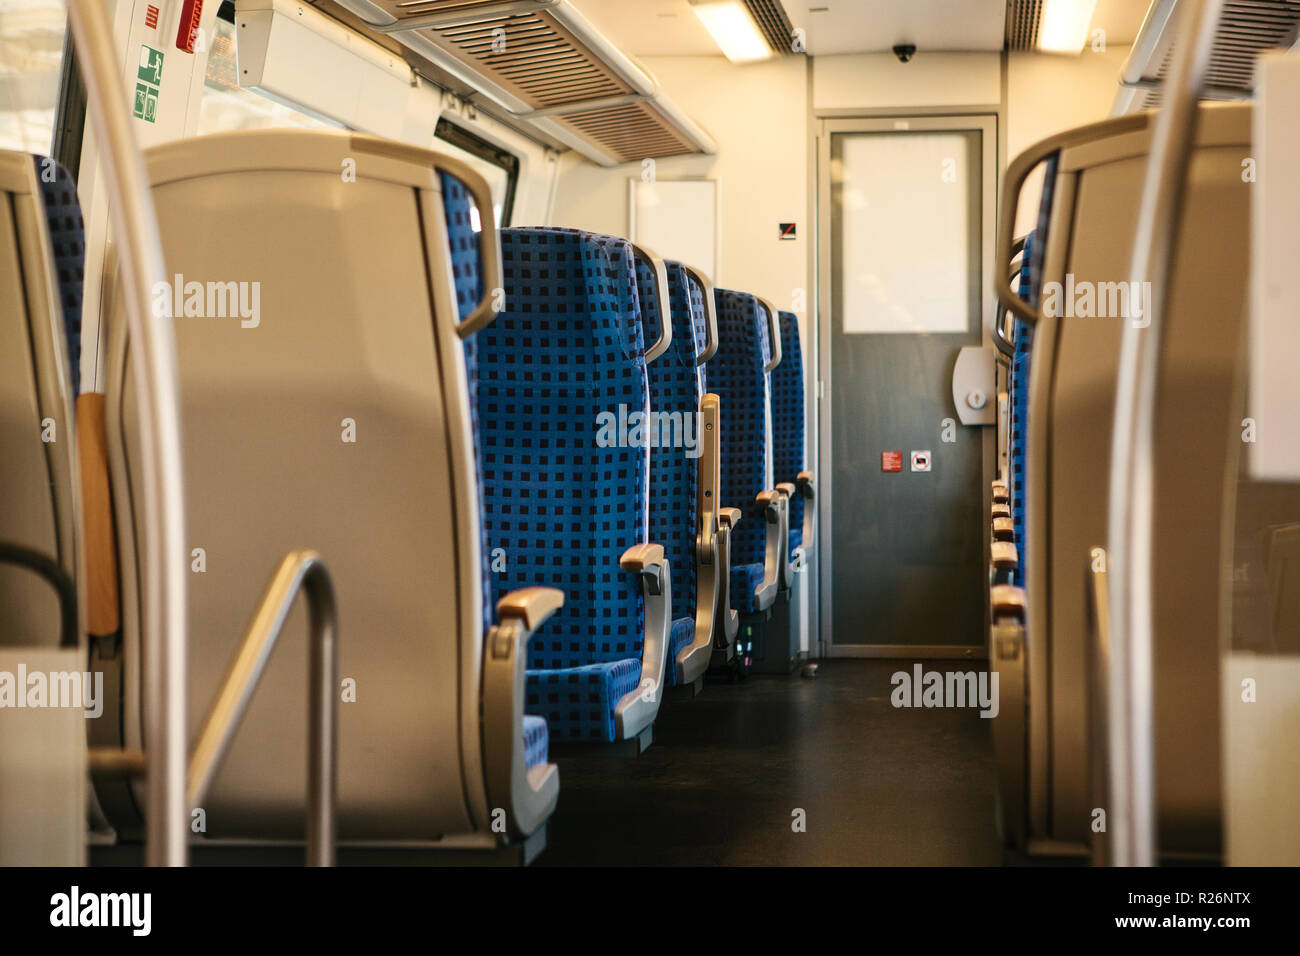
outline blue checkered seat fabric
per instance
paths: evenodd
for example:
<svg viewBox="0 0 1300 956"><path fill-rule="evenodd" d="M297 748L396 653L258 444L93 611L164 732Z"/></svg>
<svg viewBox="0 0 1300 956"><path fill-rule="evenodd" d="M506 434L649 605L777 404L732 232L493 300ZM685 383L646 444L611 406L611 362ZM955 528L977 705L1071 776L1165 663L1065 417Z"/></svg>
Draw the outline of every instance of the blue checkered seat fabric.
<svg viewBox="0 0 1300 956"><path fill-rule="evenodd" d="M79 393L83 286L84 282L84 223L74 181L70 173L53 159L33 154L37 178L44 205L67 346L71 391L74 396Z"/></svg>
<svg viewBox="0 0 1300 956"><path fill-rule="evenodd" d="M1009 386L1011 411L1011 420L1009 441L1010 481L1009 495L1013 522L1013 539L1018 553L1018 563L1011 576L1011 583L1020 587L1025 587L1028 560L1026 513L1027 509L1027 478L1029 418L1029 386L1033 337L1033 327L1017 318L1014 329L1014 345ZM1020 272L1020 295L1032 306L1036 307L1040 297L1042 265L1047 224L1053 195L1058 156L1053 154L1046 162L1043 190L1036 227L1026 237Z"/></svg>
<svg viewBox="0 0 1300 956"><path fill-rule="evenodd" d="M719 346L709 364L708 389L720 398L721 494L720 507L736 507L743 516L731 535L730 607L744 614L756 610L754 591L763 582L766 551L766 524L762 506L755 500L759 493L772 487L768 415L768 377L764 370L771 356L766 313L752 294L715 288Z"/></svg>
<svg viewBox="0 0 1300 956"><path fill-rule="evenodd" d="M793 312L781 311L779 315L782 360L770 374L773 476L776 483L788 483L796 485L799 473L804 470L805 414L805 396L800 338L797 317ZM789 551L791 559L802 541L805 500L802 494L794 494L789 503Z"/></svg>
<svg viewBox="0 0 1300 956"><path fill-rule="evenodd" d="M473 311L482 294L482 272L478 239L472 224L470 195L464 184L453 175L443 172L439 174L448 229L454 282L459 315L462 320ZM464 342L470 413L477 472L479 476L476 489L480 519L480 542L479 555L483 632L485 636L496 620L491 580L490 559L484 515L482 444L479 435L477 403L478 379L478 335L470 335ZM548 727L544 718L528 715L524 719L523 735L526 770L546 763L548 752Z"/></svg>
<svg viewBox="0 0 1300 956"><path fill-rule="evenodd" d="M643 649L645 610L638 577L620 568L619 557L630 546L647 541L649 448L600 423L648 411L648 390L635 266L630 247L591 233L549 229L508 229L501 231L505 309L480 333L476 357L477 413L487 550L503 555L504 569L490 574L493 600L519 587L550 586L565 591L566 605L536 632L528 648L527 712L546 719L551 739L607 741L615 739L615 708L622 697L638 687Z"/></svg>

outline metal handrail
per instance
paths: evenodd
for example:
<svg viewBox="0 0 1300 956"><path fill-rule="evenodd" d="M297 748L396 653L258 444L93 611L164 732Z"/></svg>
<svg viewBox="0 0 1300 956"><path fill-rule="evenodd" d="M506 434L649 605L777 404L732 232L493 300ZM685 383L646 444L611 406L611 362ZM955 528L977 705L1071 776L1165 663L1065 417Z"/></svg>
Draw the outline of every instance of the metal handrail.
<svg viewBox="0 0 1300 956"><path fill-rule="evenodd" d="M48 582L56 593L60 609L60 647L64 649L76 649L79 643L76 595L75 587L70 577L62 567L44 554L22 546L0 542L0 564L16 565L28 569Z"/></svg>
<svg viewBox="0 0 1300 956"><path fill-rule="evenodd" d="M1105 549L1098 547L1090 552L1089 576L1091 649L1089 655L1088 679L1089 691L1088 702L1091 764L1090 771L1092 798L1096 807L1104 808L1109 800L1110 772L1110 751L1107 735L1107 720L1110 703L1108 678L1112 659L1109 613L1108 558ZM1094 829L1092 840L1092 860L1094 865L1105 866L1110 864L1109 838L1106 831Z"/></svg>
<svg viewBox="0 0 1300 956"><path fill-rule="evenodd" d="M660 327L658 340L653 344L645 343L644 359L647 366L666 353L672 342L673 334L670 298L666 265L661 257L651 249L643 245L628 242L636 260L647 267L652 273L654 280L654 299ZM646 308L642 305L643 314Z"/></svg>
<svg viewBox="0 0 1300 956"><path fill-rule="evenodd" d="M149 557L143 569L141 625L143 651L144 735L150 766L148 776L147 862L151 865L185 865L188 856L184 785L186 726L186 573L185 518L178 376L174 331L169 309L156 316L151 308L154 285L168 281L153 203L142 159L134 140L121 79L121 67L104 0L68 0L70 27L87 92L89 117L99 144L105 183L119 241L117 245L139 413L143 540L140 550Z"/></svg>
<svg viewBox="0 0 1300 956"><path fill-rule="evenodd" d="M703 351L695 356L695 365L699 366L704 364L716 354L719 345L717 315L713 284L704 272L688 264L682 263L689 282L694 281L700 288L705 310L705 345Z"/></svg>
<svg viewBox="0 0 1300 956"><path fill-rule="evenodd" d="M759 296L753 296L763 310L767 312L768 318L770 359L763 369L764 373L770 373L779 365L783 357L779 312L773 303L769 300Z"/></svg>
<svg viewBox="0 0 1300 956"><path fill-rule="evenodd" d="M187 804L194 808L203 799L238 729L299 591L305 592L310 616L310 637L307 861L310 866L333 866L334 842L337 789L337 611L332 583L327 569L317 552L301 548L288 553L269 582L233 662L205 719L189 761L186 791Z"/></svg>
<svg viewBox="0 0 1300 956"><path fill-rule="evenodd" d="M1177 7L1181 28L1167 87L1170 93L1165 107L1156 114L1134 242L1130 279L1153 290L1146 323L1127 322L1122 334L1112 435L1107 534L1109 548L1111 656L1109 699L1110 799L1108 826L1113 864L1150 866L1156 862L1154 716L1153 580L1155 412L1169 280L1196 127L1198 93L1203 87L1223 0L1188 0Z"/></svg>

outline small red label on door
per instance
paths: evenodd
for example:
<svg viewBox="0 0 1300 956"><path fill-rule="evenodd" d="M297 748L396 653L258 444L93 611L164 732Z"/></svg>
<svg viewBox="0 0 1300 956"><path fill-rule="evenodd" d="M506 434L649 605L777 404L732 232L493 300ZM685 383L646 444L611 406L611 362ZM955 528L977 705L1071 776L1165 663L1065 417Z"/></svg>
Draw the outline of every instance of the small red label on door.
<svg viewBox="0 0 1300 956"><path fill-rule="evenodd" d="M902 472L902 455L901 451L887 451L881 453L881 468L882 472Z"/></svg>
<svg viewBox="0 0 1300 956"><path fill-rule="evenodd" d="M158 25L159 11L157 6L151 4L146 7L145 22L146 26L151 29L156 29Z"/></svg>

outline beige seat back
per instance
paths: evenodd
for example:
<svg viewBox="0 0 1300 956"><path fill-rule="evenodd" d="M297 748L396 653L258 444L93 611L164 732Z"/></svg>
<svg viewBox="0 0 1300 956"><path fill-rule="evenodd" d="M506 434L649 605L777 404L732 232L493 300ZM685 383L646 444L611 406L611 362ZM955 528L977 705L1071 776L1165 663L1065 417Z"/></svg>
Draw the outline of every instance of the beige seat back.
<svg viewBox="0 0 1300 956"><path fill-rule="evenodd" d="M482 636L476 504L464 368L442 202L433 153L361 136L329 132L258 131L185 140L146 153L170 285L154 291L173 305L180 377L190 563L189 732L195 734L270 574L288 550L305 546L321 552L335 584L340 622L339 837L345 840L429 840L489 830L478 721ZM301 837L306 771L307 613L297 606L203 808L208 837ZM113 318L108 391L109 441L122 554L126 745L141 742L139 581L148 560L136 502L142 492L134 386L119 302Z"/></svg>
<svg viewBox="0 0 1300 956"><path fill-rule="evenodd" d="M1078 315L1081 291L1090 287L1110 300L1110 284L1127 281L1138 207L1147 160L1148 128L1131 129L1130 120L1096 127L1096 135L1061 152L1043 267L1041 301L1045 316L1035 333L1030 386L1028 502L1029 802L1029 838L1087 845L1095 802L1089 787L1089 594L1085 581L1095 548L1106 546L1107 494L1111 429L1122 323L1136 316L1096 315ZM1164 853L1217 854L1220 844L1218 671L1220 608L1219 564L1226 441L1240 430L1234 388L1249 259L1249 188L1242 178L1242 160L1250 155L1250 106L1202 106L1168 303L1156 436L1156 721L1159 846ZM1075 313L1049 317L1048 283L1059 283L1062 313L1072 285Z"/></svg>
<svg viewBox="0 0 1300 956"><path fill-rule="evenodd" d="M56 564L73 583L81 579L77 528L76 433L63 317L36 160L28 153L0 151L0 542L32 550ZM0 563L0 645L56 647L60 640L60 604L51 585L28 569Z"/></svg>

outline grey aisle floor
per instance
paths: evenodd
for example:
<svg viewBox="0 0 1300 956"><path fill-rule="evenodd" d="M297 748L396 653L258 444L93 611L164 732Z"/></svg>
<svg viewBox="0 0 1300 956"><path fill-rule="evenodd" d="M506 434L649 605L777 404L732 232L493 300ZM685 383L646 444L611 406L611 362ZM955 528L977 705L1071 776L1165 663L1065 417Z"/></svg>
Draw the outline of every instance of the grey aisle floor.
<svg viewBox="0 0 1300 956"><path fill-rule="evenodd" d="M990 865L1002 862L994 820L996 784L989 725L974 709L901 709L890 705L891 675L912 662L835 660L823 662L815 679L755 675L738 684L709 684L695 700L666 700L656 725L654 745L639 757L578 756L560 759L561 793L546 849L535 865ZM796 811L803 811L804 832L795 832ZM972 662L952 662L952 669L972 670ZM950 664L930 661L926 669L946 669Z"/></svg>

